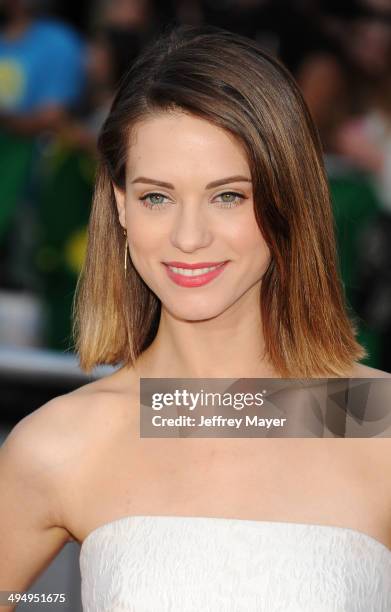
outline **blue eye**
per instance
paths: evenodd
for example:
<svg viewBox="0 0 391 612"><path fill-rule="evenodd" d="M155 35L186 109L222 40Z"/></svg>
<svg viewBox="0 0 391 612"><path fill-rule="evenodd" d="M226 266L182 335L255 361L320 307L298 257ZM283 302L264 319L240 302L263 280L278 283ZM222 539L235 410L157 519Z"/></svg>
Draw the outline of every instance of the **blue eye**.
<svg viewBox="0 0 391 612"><path fill-rule="evenodd" d="M156 192L152 192L145 195L139 198L142 203L142 205L147 207L148 208L152 209L161 208L163 204L162 202L149 202L148 203L147 198L152 198L157 196L159 198L163 198L167 197L162 194Z"/></svg>
<svg viewBox="0 0 391 612"><path fill-rule="evenodd" d="M164 207L168 203L160 201L156 202L147 199L154 198L168 198L161 193L155 192L150 192L139 198L142 205L150 209L159 209ZM216 197L234 196L234 199L228 200L223 200L219 205L220 208L232 208L238 206L245 198L245 196L239 193L232 191L228 191L220 194Z"/></svg>

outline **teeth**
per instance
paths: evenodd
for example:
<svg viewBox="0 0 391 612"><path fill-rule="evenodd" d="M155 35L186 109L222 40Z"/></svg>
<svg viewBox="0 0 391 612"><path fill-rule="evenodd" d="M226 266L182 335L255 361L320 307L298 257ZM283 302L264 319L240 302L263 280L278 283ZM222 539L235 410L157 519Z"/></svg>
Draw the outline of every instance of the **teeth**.
<svg viewBox="0 0 391 612"><path fill-rule="evenodd" d="M214 270L220 266L209 267L207 268L190 269L173 267L174 266L168 266L174 273L179 274L185 276L198 276Z"/></svg>

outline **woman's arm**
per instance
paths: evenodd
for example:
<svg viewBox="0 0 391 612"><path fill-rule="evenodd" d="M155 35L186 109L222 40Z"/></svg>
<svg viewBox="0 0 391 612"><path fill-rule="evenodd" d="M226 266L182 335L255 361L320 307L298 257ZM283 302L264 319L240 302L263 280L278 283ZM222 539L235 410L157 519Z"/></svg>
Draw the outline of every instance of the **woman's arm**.
<svg viewBox="0 0 391 612"><path fill-rule="evenodd" d="M62 526L61 481L63 449L58 446L59 439L57 422L53 417L53 404L61 402L63 398L56 398L20 421L13 429L0 450L0 540L1 544L0 565L0 591L26 591L60 551L66 542L71 539L69 532ZM5 612L9 612L15 609L15 603L0 608Z"/></svg>

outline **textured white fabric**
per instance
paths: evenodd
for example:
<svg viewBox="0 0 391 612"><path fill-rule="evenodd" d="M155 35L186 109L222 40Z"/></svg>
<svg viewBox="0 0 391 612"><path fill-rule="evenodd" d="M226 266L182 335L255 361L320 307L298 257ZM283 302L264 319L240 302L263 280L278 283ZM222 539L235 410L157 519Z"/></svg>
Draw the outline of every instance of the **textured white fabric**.
<svg viewBox="0 0 391 612"><path fill-rule="evenodd" d="M323 525L205 517L151 516L127 516L98 527L87 536L81 547L79 560L82 580L82 602L84 612L391 612L391 551L383 544L372 537L353 529Z"/></svg>

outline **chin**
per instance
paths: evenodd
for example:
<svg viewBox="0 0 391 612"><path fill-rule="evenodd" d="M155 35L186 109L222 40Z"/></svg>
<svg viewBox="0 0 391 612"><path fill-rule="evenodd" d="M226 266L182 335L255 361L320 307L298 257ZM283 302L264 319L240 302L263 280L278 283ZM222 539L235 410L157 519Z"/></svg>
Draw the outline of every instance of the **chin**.
<svg viewBox="0 0 391 612"><path fill-rule="evenodd" d="M176 318L181 320L192 321L201 321L211 319L216 317L223 312L224 308L218 308L216 304L207 306L208 305L200 305L192 304L187 308L184 307L180 308L178 307L178 303L177 303L171 307L171 306L167 304L164 306L169 313Z"/></svg>

